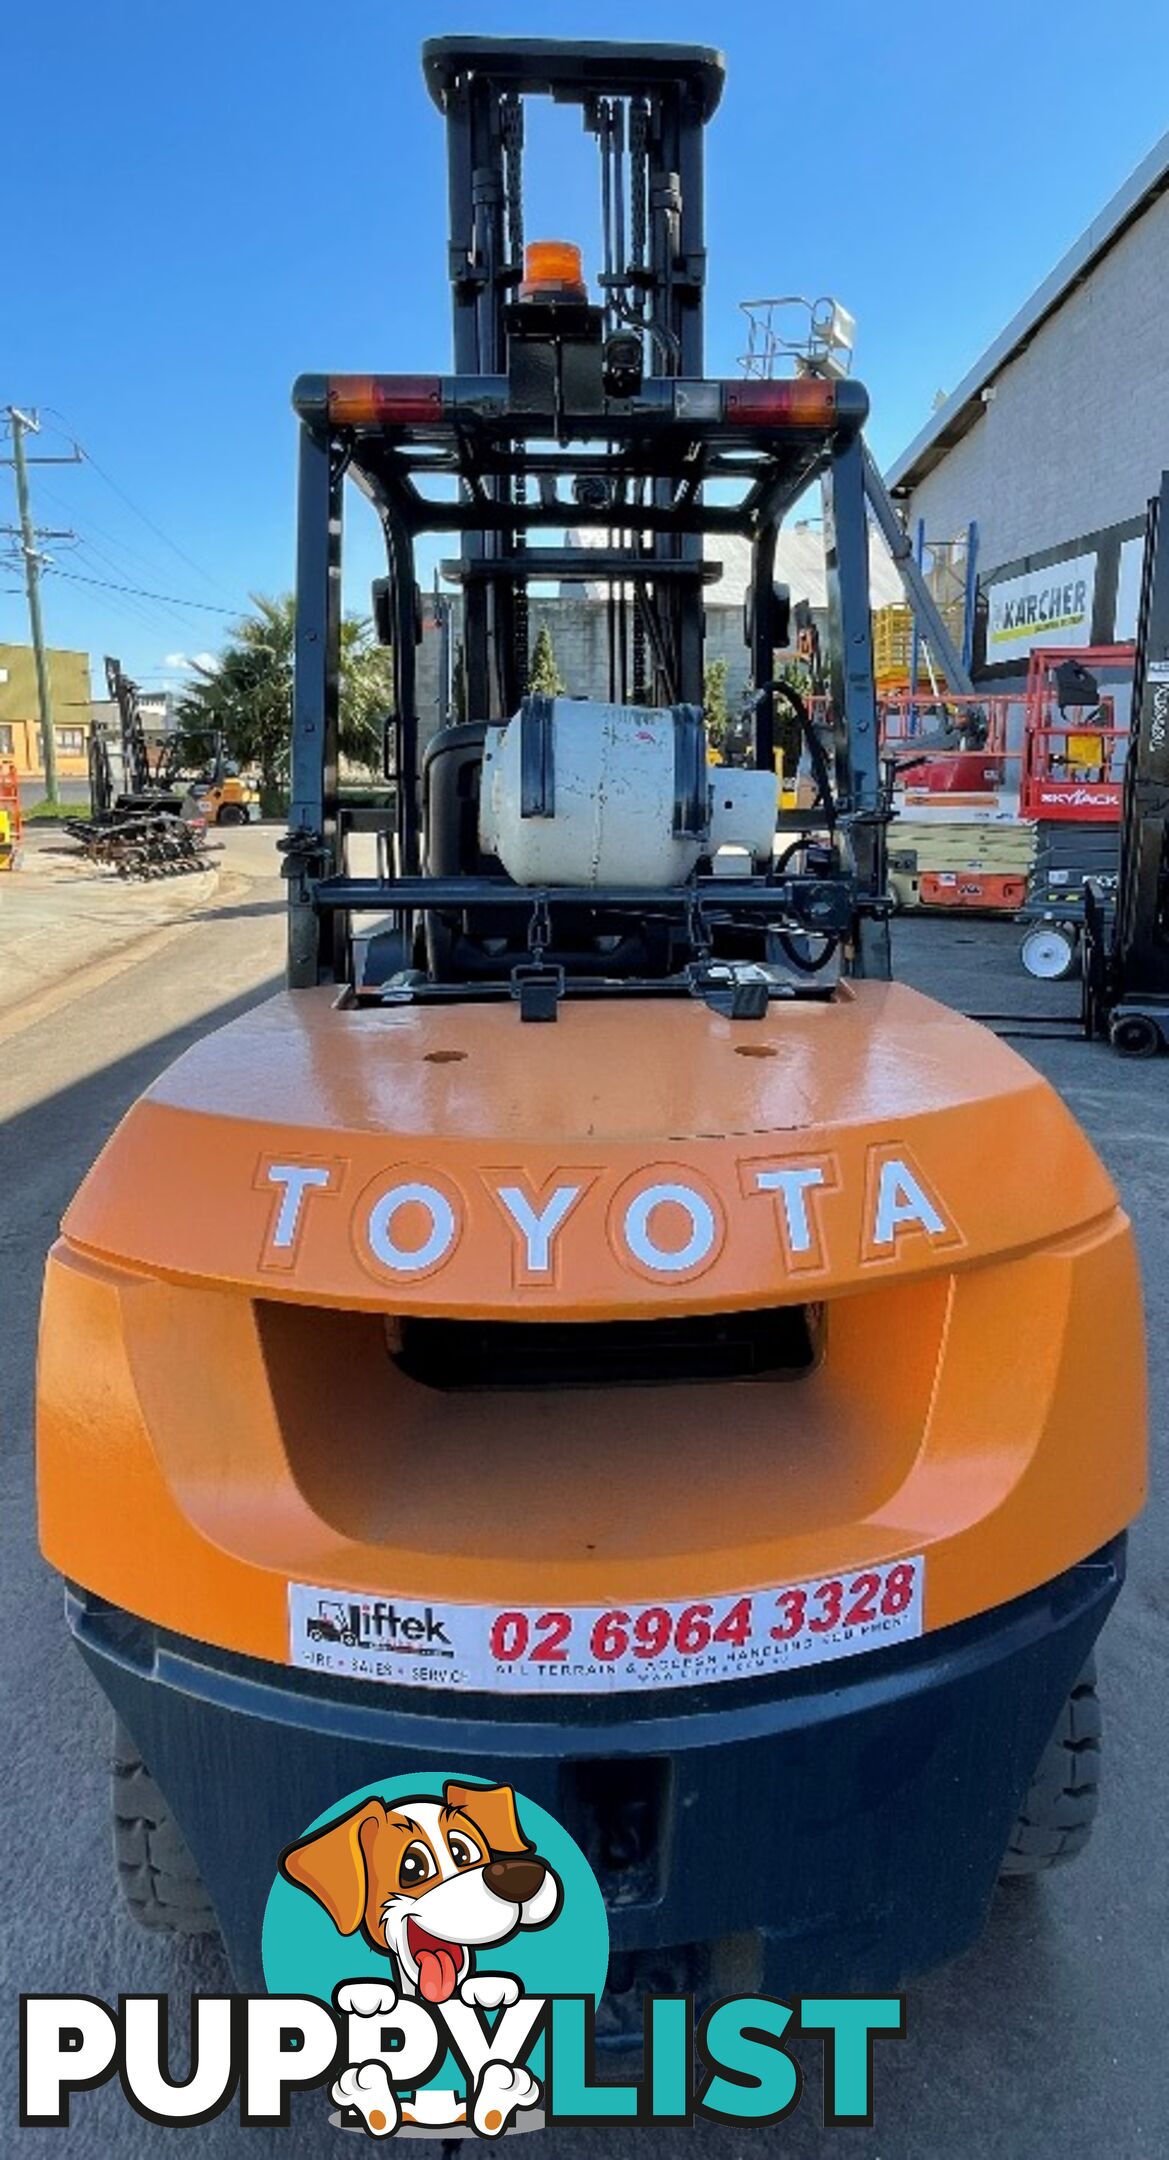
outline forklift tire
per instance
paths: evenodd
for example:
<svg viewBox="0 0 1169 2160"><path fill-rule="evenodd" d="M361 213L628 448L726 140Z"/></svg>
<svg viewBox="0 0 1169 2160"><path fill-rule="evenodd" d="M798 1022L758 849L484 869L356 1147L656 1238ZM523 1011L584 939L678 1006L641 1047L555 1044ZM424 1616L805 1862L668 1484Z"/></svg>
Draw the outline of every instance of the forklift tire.
<svg viewBox="0 0 1169 2160"><path fill-rule="evenodd" d="M120 1720L115 1719L113 1755L112 1806L115 1856L119 1882L128 1912L141 1927L194 1937L218 1934L217 1918L184 1839L161 1792L150 1775L133 1740Z"/></svg>
<svg viewBox="0 0 1169 2160"><path fill-rule="evenodd" d="M1020 958L1025 971L1035 980L1060 981L1075 975L1079 962L1079 940L1075 927L1049 921L1029 925L1021 941Z"/></svg>
<svg viewBox="0 0 1169 2160"><path fill-rule="evenodd" d="M1066 1702L1032 1780L1012 1833L1000 1870L1001 1881L1030 1877L1075 1858L1088 1843L1098 1806L1102 1728L1094 1657L1090 1657Z"/></svg>
<svg viewBox="0 0 1169 2160"><path fill-rule="evenodd" d="M244 806L234 803L228 803L220 806L216 820L217 824L223 826L244 824L248 822L248 813Z"/></svg>
<svg viewBox="0 0 1169 2160"><path fill-rule="evenodd" d="M1156 1056L1164 1046L1164 1039L1158 1025L1148 1016L1135 1013L1113 1018L1109 1032L1112 1047L1123 1057L1147 1058Z"/></svg>

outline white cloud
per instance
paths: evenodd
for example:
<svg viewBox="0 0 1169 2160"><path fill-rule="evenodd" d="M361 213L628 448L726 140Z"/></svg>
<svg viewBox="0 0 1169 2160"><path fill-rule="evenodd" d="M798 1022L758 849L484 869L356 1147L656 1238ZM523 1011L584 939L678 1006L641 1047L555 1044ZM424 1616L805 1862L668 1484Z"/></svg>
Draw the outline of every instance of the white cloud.
<svg viewBox="0 0 1169 2160"><path fill-rule="evenodd" d="M201 668L214 668L216 664L216 655L205 651L190 656L181 652L167 654L161 663L162 669L171 672L191 672Z"/></svg>

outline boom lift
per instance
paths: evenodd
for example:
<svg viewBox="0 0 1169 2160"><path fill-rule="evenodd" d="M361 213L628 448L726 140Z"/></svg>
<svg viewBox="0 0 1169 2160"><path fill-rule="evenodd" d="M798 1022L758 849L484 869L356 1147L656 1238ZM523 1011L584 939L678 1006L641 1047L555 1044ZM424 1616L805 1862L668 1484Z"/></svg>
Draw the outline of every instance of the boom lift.
<svg viewBox="0 0 1169 2160"><path fill-rule="evenodd" d="M603 2033L640 2035L640 1992L885 1988L973 1939L1001 1870L1030 1872L1078 1849L1094 1808L1097 1717L1087 1660L1123 1575L1124 1535L1144 1492L1143 1355L1132 1235L1107 1176L1053 1090L995 1037L889 979L882 789L871 671L861 387L851 380L718 381L703 371L702 150L724 71L708 50L446 37L424 47L426 84L448 123L454 372L303 376L287 991L191 1049L127 1116L72 1205L48 1268L40 1364L41 1527L45 1551L67 1578L69 1625L122 1720L119 1828L124 1883L142 1918L221 1926L240 1985L259 1984L259 1928L276 1855L320 1811L373 1777L457 1763L549 1806L585 1847L607 1900L615 1965ZM378 602L396 673L385 738L397 809L345 806L336 784L340 574L346 482L375 505L389 568ZM571 245L522 241L523 102L538 94L577 109L601 150L603 241L594 303ZM780 518L813 481L824 489L830 596L831 751L773 672L784 629L772 568ZM708 765L701 715L705 533L750 537L753 737L745 767ZM525 598L531 580L607 579L612 693L604 704L529 693ZM464 601L465 719L419 747L414 542L423 531L450 534ZM777 703L806 731L820 800L775 828ZM193 1326L203 1347L198 1388L175 1386ZM600 549L551 543L573 527L600 528ZM373 821L379 869L355 860Z"/></svg>

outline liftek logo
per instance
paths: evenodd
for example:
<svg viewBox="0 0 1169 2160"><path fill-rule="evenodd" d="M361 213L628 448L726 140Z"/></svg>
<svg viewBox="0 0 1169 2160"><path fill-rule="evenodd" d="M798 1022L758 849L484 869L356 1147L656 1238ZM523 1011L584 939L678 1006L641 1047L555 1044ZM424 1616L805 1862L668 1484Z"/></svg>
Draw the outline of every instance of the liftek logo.
<svg viewBox="0 0 1169 2160"><path fill-rule="evenodd" d="M382 2140L398 2135L493 2138L550 2124L685 2125L700 2120L766 2126L790 2114L802 2098L802 2070L788 2047L802 2033L824 2040L826 2124L871 2123L874 2040L905 2033L902 1999L733 1997L704 2008L683 1992L643 1997L644 2074L639 2081L599 2082L595 2062L595 2017L608 1973L608 1933L604 1902L584 1855L555 1818L509 1785L423 1773L384 1780L345 1798L292 1839L281 1854L262 1929L266 1997L200 1996L191 2001L189 2064L181 2081L171 2076L167 1997L123 1995L116 2009L87 1996L24 1996L21 2005L21 2127L69 2125L71 2101L118 2076L128 2105L154 2123L189 2127L211 2121L237 2096L242 2127L288 2127L292 2095L324 2089L332 2128Z"/></svg>
<svg viewBox="0 0 1169 2160"><path fill-rule="evenodd" d="M436 1617L429 1604L421 1612L405 1610L383 1600L345 1601L323 1598L318 1601L317 1612L306 1615L305 1630L309 1642L338 1642L347 1647L375 1648L400 1646L414 1651L423 1646L428 1649L435 1645L449 1651L451 1646L444 1623Z"/></svg>

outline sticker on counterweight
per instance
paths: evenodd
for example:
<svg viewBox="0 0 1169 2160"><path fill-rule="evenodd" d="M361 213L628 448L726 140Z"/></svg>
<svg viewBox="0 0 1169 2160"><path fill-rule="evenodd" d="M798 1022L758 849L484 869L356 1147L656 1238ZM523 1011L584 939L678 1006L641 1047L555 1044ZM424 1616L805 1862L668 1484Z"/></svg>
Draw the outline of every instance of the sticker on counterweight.
<svg viewBox="0 0 1169 2160"><path fill-rule="evenodd" d="M399 1597L378 1598L298 1583L289 1584L290 1662L297 1667L329 1675L401 1686L506 1693L628 1692L747 1679L882 1649L922 1634L924 1559L916 1556L866 1569L763 1590L682 1601L568 1608L454 1604Z"/></svg>

